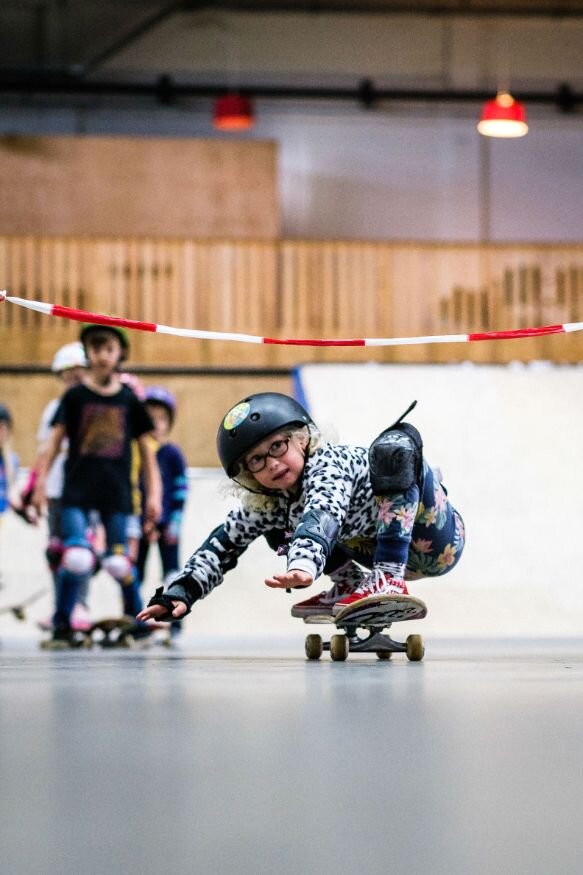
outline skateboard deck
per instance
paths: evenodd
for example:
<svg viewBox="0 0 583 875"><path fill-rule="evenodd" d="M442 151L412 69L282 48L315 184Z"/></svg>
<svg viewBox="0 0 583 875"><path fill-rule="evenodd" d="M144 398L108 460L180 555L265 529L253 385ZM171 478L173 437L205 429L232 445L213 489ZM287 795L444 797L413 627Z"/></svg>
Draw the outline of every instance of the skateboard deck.
<svg viewBox="0 0 583 875"><path fill-rule="evenodd" d="M428 609L423 601L411 595L380 595L364 599L352 606L345 608L335 615L316 615L303 618L306 624L333 624L342 634L333 635L329 641L323 641L320 635L311 634L306 637L306 657L311 660L319 659L323 651L329 651L333 661L345 661L350 652L361 652L375 653L379 659L390 659L393 652L404 652L410 661L422 661L424 654L423 638L418 634L409 635L405 642L395 641L386 631L393 623L425 618Z"/></svg>
<svg viewBox="0 0 583 875"><path fill-rule="evenodd" d="M105 617L94 622L85 630L77 630L72 643L62 640L50 638L41 642L41 650L90 649L96 644L103 648L121 648L125 649L147 647L154 643L154 637L137 634L138 630L142 631L143 626L130 616ZM167 634L160 641L166 646L171 646L170 628L169 624L149 622L147 627L153 632L162 630Z"/></svg>
<svg viewBox="0 0 583 875"><path fill-rule="evenodd" d="M148 646L154 642L152 636L140 636L135 634L139 628L143 628L143 624L138 624L134 617L129 616L107 617L94 622L85 633L87 647L91 647L95 642L104 648L132 648L138 646ZM168 633L163 643L170 643L170 626L166 623L147 622L148 627L152 632L162 630Z"/></svg>

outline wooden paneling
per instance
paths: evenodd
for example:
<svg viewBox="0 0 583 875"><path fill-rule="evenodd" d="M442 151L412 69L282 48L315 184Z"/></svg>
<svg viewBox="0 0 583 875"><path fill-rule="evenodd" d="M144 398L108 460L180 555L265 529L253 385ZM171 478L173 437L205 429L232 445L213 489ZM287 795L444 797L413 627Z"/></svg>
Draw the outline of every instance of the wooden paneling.
<svg viewBox="0 0 583 875"><path fill-rule="evenodd" d="M279 232L279 213L277 187L276 145L272 142L158 138L90 137L29 137L1 136L0 141L0 234L102 235L219 238L275 238Z"/></svg>
<svg viewBox="0 0 583 875"><path fill-rule="evenodd" d="M219 464L215 446L216 434L221 416L235 403L251 392L272 391L287 393L292 392L291 377L276 375L165 375L148 374L140 377L144 385L163 385L175 394L178 406L178 413L171 439L182 447L189 465L200 467L215 467ZM24 465L33 464L36 454L36 434L41 413L48 401L61 393L62 385L58 379L48 374L0 374L0 401L8 405L12 413L15 425L12 443Z"/></svg>
<svg viewBox="0 0 583 875"><path fill-rule="evenodd" d="M583 246L474 246L322 241L207 241L190 239L31 237L0 237L0 283L13 295L174 326L276 337L346 338L363 337L403 337L499 330L583 320ZM495 362L538 359L580 362L583 336L579 333L521 340L439 345L426 344L379 348L315 348L262 346L229 342L200 341L133 332L131 362L146 365L266 367L316 361ZM76 337L77 325L7 304L0 306L0 363L49 363L57 346Z"/></svg>

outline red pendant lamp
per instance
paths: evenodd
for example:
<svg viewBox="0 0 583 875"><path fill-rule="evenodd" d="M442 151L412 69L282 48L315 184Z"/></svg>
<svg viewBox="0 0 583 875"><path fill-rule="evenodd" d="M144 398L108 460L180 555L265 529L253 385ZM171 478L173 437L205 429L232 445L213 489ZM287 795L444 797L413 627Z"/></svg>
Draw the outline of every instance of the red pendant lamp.
<svg viewBox="0 0 583 875"><path fill-rule="evenodd" d="M248 98L236 93L230 93L219 97L215 100L213 116L213 125L215 129L222 131L233 132L247 130L253 127L255 119L253 105L252 101Z"/></svg>
<svg viewBox="0 0 583 875"><path fill-rule="evenodd" d="M481 116L477 126L479 133L486 136L506 138L515 138L524 136L528 132L525 105L516 100L507 91L499 91L494 99L487 101L483 106Z"/></svg>

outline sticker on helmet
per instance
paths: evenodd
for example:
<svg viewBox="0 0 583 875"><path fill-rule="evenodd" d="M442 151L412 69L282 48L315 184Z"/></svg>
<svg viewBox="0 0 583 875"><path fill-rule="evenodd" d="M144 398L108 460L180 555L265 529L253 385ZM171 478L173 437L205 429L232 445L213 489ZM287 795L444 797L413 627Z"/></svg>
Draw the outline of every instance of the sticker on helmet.
<svg viewBox="0 0 583 875"><path fill-rule="evenodd" d="M223 423L225 430L232 430L241 424L248 416L251 408L249 402L241 402L231 409L225 416Z"/></svg>

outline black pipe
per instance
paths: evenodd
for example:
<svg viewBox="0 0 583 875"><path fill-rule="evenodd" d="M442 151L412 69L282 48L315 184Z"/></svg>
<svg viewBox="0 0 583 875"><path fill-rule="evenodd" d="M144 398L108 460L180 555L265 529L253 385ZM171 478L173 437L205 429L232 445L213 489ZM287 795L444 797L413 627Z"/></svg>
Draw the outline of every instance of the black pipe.
<svg viewBox="0 0 583 875"><path fill-rule="evenodd" d="M481 0L477 5L471 0L460 0L456 3L439 0L417 0L413 3L402 0L389 0L373 2L342 0L258 0L213 0L178 0L179 11L188 12L204 10L216 11L220 9L235 13L240 12L269 14L286 13L319 15L342 14L389 16L394 15L428 15L458 17L494 17L579 18L583 16L581 4L575 0L568 4L564 2L548 2L543 5L536 0L517 2L506 1L503 5L497 0Z"/></svg>
<svg viewBox="0 0 583 875"><path fill-rule="evenodd" d="M233 89L226 84L214 85L178 84L167 74L149 82L90 80L62 72L22 73L0 72L0 94L73 95L111 97L153 97L162 103L169 104L179 98L215 98ZM494 89L431 89L377 88L371 80L365 79L356 87L343 88L294 86L242 85L236 90L241 94L254 98L281 100L351 101L370 108L382 101L422 103L479 103L494 97ZM577 93L566 83L561 83L555 91L547 92L513 90L513 97L529 104L555 105L563 111L573 110L583 102L583 93Z"/></svg>

